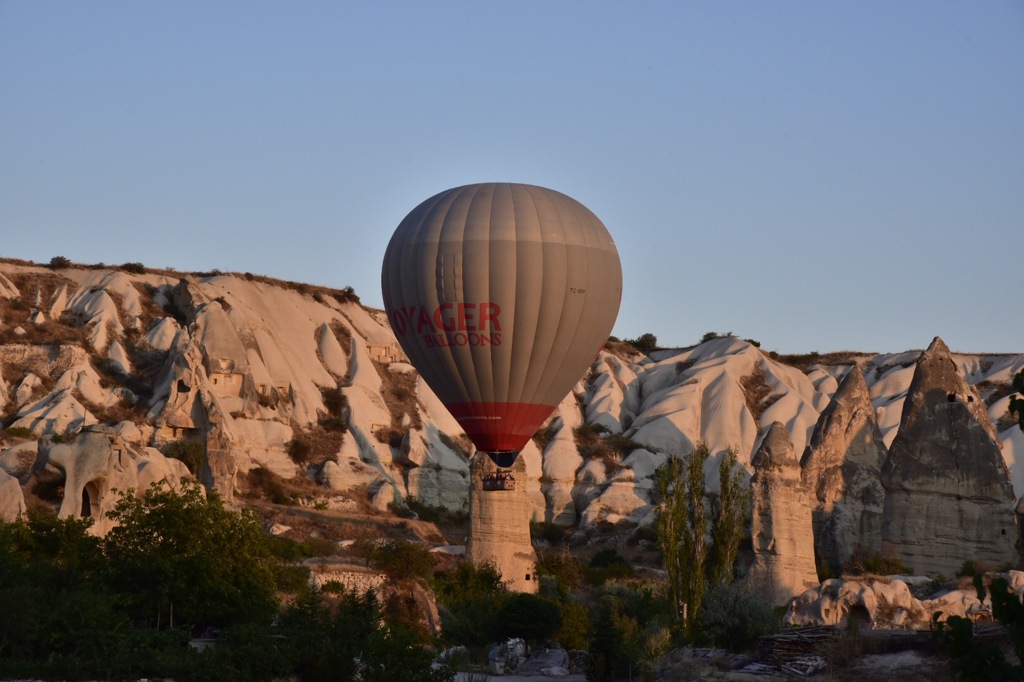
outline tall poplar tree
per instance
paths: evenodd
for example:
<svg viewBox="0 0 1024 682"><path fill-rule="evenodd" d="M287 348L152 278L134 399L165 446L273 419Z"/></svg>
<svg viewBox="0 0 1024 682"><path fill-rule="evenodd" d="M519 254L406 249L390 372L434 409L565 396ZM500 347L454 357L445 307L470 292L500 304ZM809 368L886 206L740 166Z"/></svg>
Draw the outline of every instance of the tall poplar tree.
<svg viewBox="0 0 1024 682"><path fill-rule="evenodd" d="M701 442L690 456L680 458L671 457L655 474L655 483L662 500L657 513L657 533L668 579L670 601L676 618L681 621L685 618L688 635L694 635L704 594L708 587L728 582L732 579L732 569L749 509L750 494L744 483L743 472L737 464L735 449L724 453L720 469L721 482L719 495L708 503L704 467L710 454L706 442ZM711 520L711 532L709 537L708 528L709 507Z"/></svg>

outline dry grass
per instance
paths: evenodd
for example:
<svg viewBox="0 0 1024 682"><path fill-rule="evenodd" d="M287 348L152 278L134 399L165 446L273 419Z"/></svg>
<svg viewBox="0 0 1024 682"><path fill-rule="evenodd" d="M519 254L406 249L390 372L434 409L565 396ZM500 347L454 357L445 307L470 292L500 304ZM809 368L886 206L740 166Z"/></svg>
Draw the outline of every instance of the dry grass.
<svg viewBox="0 0 1024 682"><path fill-rule="evenodd" d="M780 398L782 394L772 394L771 389L767 382L766 376L762 365L757 363L752 374L743 377L740 381L746 404L756 424L760 422L760 418L764 411Z"/></svg>
<svg viewBox="0 0 1024 682"><path fill-rule="evenodd" d="M330 324L330 328L334 334L339 344L347 357L351 357L352 349L352 334L350 329L345 325L339 321L335 320Z"/></svg>
<svg viewBox="0 0 1024 682"><path fill-rule="evenodd" d="M292 445L288 448L291 455L291 448L303 447L307 448L301 457L302 461L297 463L312 466L319 466L328 461L337 461L337 454L340 450L344 439L344 432L327 428L318 424L303 428L293 427L293 438L292 443L301 445ZM297 457L293 454L293 461Z"/></svg>
<svg viewBox="0 0 1024 682"><path fill-rule="evenodd" d="M846 350L821 354L816 351L804 354L781 354L774 351L766 352L762 350L763 354L774 360L797 368L805 371L810 366L816 364L829 366L857 364L858 360L873 357L877 353Z"/></svg>
<svg viewBox="0 0 1024 682"><path fill-rule="evenodd" d="M400 441L411 428L416 429L421 428L423 424L416 395L416 386L418 375L415 371L405 372L392 372L386 364L374 362L375 367L382 380L382 396L391 416L391 423L387 434L388 442Z"/></svg>

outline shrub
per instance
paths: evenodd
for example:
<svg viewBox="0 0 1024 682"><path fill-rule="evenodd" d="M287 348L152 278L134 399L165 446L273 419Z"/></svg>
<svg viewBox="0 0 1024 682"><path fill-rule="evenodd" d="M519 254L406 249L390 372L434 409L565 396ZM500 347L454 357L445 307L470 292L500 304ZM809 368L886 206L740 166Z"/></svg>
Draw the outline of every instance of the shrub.
<svg viewBox="0 0 1024 682"><path fill-rule="evenodd" d="M658 348L656 336L653 333L647 332L634 339L626 339L624 342L633 346L638 350L646 353L657 349Z"/></svg>
<svg viewBox="0 0 1024 682"><path fill-rule="evenodd" d="M322 390L322 398L328 415L318 417L318 424L327 430L342 433L347 432L349 426L346 416L348 405L348 400L340 388Z"/></svg>
<svg viewBox="0 0 1024 682"><path fill-rule="evenodd" d="M145 274L145 266L140 262L126 262L120 266L120 270L134 274Z"/></svg>
<svg viewBox="0 0 1024 682"><path fill-rule="evenodd" d="M564 551L559 553L547 552L540 556L537 565L537 570L540 575L546 575L554 577L558 584L560 592L574 591L583 585L586 572L582 562L575 556Z"/></svg>
<svg viewBox="0 0 1024 682"><path fill-rule="evenodd" d="M308 463L310 459L311 451L311 447L308 442L302 439L294 439L289 441L285 444L286 450L294 463L301 465Z"/></svg>
<svg viewBox="0 0 1024 682"><path fill-rule="evenodd" d="M539 642L547 639L561 628L563 623L561 609L558 603L533 594L519 593L509 596L498 612L499 635L509 638L521 638L527 641Z"/></svg>
<svg viewBox="0 0 1024 682"><path fill-rule="evenodd" d="M61 256L53 256L49 262L48 267L51 269L62 269L67 268L71 266L71 261L67 257Z"/></svg>
<svg viewBox="0 0 1024 682"><path fill-rule="evenodd" d="M772 604L763 592L751 589L741 582L715 586L705 594L700 617L700 635L714 646L721 646L735 652L749 651L755 647L759 638L777 631L781 626L781 621Z"/></svg>
<svg viewBox="0 0 1024 682"><path fill-rule="evenodd" d="M182 439L170 443L164 447L163 454L168 457L183 461L191 474L195 476L199 475L205 461L206 453L206 449L204 444L197 441L184 440Z"/></svg>
<svg viewBox="0 0 1024 682"><path fill-rule="evenodd" d="M890 553L882 554L875 552L870 552L858 544L844 566L844 571L853 574L865 574L888 575L898 574L905 575L913 574L912 570L903 564L898 557Z"/></svg>
<svg viewBox="0 0 1024 682"><path fill-rule="evenodd" d="M597 552L588 563L587 580L591 585L601 585L611 579L631 577L634 573L632 568L626 560L613 547Z"/></svg>
<svg viewBox="0 0 1024 682"><path fill-rule="evenodd" d="M704 343L715 339L722 338L735 338L735 335L731 331L727 332L721 333L714 331L709 331L704 334L701 338L700 343Z"/></svg>
<svg viewBox="0 0 1024 682"><path fill-rule="evenodd" d="M293 505L297 502L295 496L288 493L280 478L268 469L261 467L257 467L248 472L247 479L251 491L261 495L273 504L286 505Z"/></svg>
<svg viewBox="0 0 1024 682"><path fill-rule="evenodd" d="M4 429L4 432L11 437L20 438L33 439L36 437L30 428L18 426L19 427L12 426Z"/></svg>
<svg viewBox="0 0 1024 682"><path fill-rule="evenodd" d="M553 421L538 429L532 438L538 449L542 454L557 433L558 429Z"/></svg>
<svg viewBox="0 0 1024 682"><path fill-rule="evenodd" d="M378 543L358 541L352 546L351 551L367 560L369 566L378 570L394 580L428 580L433 573L433 557L426 547L401 539Z"/></svg>
<svg viewBox="0 0 1024 682"><path fill-rule="evenodd" d="M567 538L567 532L562 528L554 523L546 522L531 522L531 536L542 540L553 546L564 544Z"/></svg>

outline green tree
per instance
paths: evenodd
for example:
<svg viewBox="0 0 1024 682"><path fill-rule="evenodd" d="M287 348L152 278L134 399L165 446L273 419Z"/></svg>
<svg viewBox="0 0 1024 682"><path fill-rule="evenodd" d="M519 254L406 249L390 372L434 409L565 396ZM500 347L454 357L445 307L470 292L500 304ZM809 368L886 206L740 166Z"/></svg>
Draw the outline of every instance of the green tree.
<svg viewBox="0 0 1024 682"><path fill-rule="evenodd" d="M443 638L447 643L474 646L484 646L499 639L498 612L509 594L498 570L491 564L475 565L465 561L454 570L434 573L433 588L440 607Z"/></svg>
<svg viewBox="0 0 1024 682"><path fill-rule="evenodd" d="M634 339L626 339L625 342L630 344L642 352L649 352L657 349L657 338L653 333L647 332Z"/></svg>
<svg viewBox="0 0 1024 682"><path fill-rule="evenodd" d="M130 491L122 496L108 516L118 523L103 540L112 582L134 618L149 620L158 630L165 625L218 626L234 622L270 619L276 610L274 562L257 516L251 509L238 512L226 510L215 491L205 495L197 482L184 482L180 492L166 490L155 484L140 497L135 497Z"/></svg>
<svg viewBox="0 0 1024 682"><path fill-rule="evenodd" d="M737 454L735 448L729 448L723 455L719 468L719 494L710 498L712 526L711 532L712 542L708 559L707 573L709 582L712 586L727 584L733 580L733 570L737 553L751 505L751 491L745 482L744 471L737 461Z"/></svg>
<svg viewBox="0 0 1024 682"><path fill-rule="evenodd" d="M558 603L533 594L517 593L509 596L498 612L498 621L499 635L503 638L522 638L528 643L538 643L551 637L562 625L562 614Z"/></svg>
<svg viewBox="0 0 1024 682"><path fill-rule="evenodd" d="M735 451L726 452L720 467L721 491L716 500L707 505L704 466L710 454L706 443L701 442L689 456L680 459L672 458L656 472L655 482L662 501L657 513L657 535L668 578L669 600L677 621L683 621L683 605L686 605L686 631L693 638L697 633L703 597L708 586L731 581L732 569L749 506L749 491L745 489L741 472L736 466ZM712 534L708 543L708 505L711 509Z"/></svg>
<svg viewBox="0 0 1024 682"><path fill-rule="evenodd" d="M700 443L693 453L682 459L671 458L656 474L656 483L663 501L657 517L659 547L663 555L669 579L669 594L678 618L682 621L685 607L688 630L695 622L706 585L705 573L707 520L704 500L706 489L703 467L709 453L706 444Z"/></svg>

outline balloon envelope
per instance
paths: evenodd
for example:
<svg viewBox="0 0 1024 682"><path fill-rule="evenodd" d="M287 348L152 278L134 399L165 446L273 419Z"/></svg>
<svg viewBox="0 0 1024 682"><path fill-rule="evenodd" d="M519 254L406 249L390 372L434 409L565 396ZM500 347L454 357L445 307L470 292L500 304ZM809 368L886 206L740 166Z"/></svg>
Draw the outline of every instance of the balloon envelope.
<svg viewBox="0 0 1024 682"><path fill-rule="evenodd" d="M494 460L506 467L581 377L611 333L621 298L621 268L614 242L600 220L582 204L559 192L531 185L504 183L488 183L458 187L439 193L416 207L399 225L386 250L382 272L383 299L390 324L409 359L481 451L507 454Z"/></svg>

